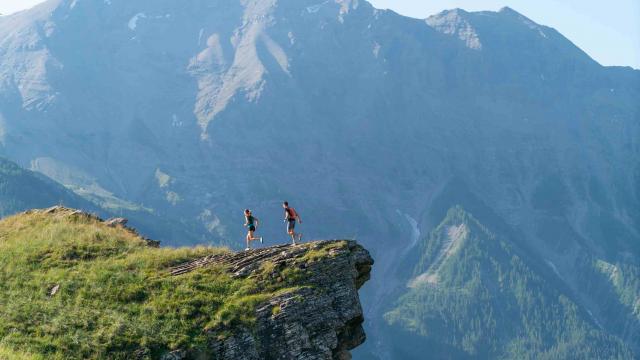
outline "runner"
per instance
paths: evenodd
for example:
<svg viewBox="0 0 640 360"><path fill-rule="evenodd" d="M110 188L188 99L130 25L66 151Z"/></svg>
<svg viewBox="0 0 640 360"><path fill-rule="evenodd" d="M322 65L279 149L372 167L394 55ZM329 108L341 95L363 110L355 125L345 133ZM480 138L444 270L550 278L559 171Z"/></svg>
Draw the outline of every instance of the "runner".
<svg viewBox="0 0 640 360"><path fill-rule="evenodd" d="M287 231L291 238L293 244L296 244L296 237L298 242L303 238L301 233L296 234L295 229L296 221L301 224L302 222L301 217L297 213L294 208L290 207L288 201L283 201L283 207L285 211L285 222L287 225Z"/></svg>
<svg viewBox="0 0 640 360"><path fill-rule="evenodd" d="M254 237L254 233L259 225L259 219L253 216L251 210L247 209L244 212L245 218L245 222L244 226L247 227L248 231L246 238L246 250L250 250L250 242L253 241L259 240L262 245L264 239L261 237Z"/></svg>

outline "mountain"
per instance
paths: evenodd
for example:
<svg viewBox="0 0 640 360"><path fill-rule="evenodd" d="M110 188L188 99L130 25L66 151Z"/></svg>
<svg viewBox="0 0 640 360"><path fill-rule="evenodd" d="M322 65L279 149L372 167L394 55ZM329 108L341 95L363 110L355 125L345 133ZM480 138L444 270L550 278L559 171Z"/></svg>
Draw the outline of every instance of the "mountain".
<svg viewBox="0 0 640 360"><path fill-rule="evenodd" d="M95 203L86 199L40 173L27 170L6 159L0 158L0 215L4 217L35 208L43 208L63 205L81 209L106 217L126 216L131 225L137 227L146 236L163 239L167 245L194 243L198 241L197 235L190 232L188 226L169 219L162 218L145 209L138 208L116 209L102 207L100 202Z"/></svg>
<svg viewBox="0 0 640 360"><path fill-rule="evenodd" d="M196 358L233 359L297 358L326 359L350 357L349 350L364 341L363 318L357 290L368 278L373 262L367 251L355 242L329 241L232 253L220 248L162 249L152 246L131 229L106 223L92 215L73 209L57 208L46 210L33 210L0 221L0 264L4 268L0 280L0 356L4 359L189 359Z"/></svg>
<svg viewBox="0 0 640 360"><path fill-rule="evenodd" d="M397 358L418 358L427 351L435 358L453 358L566 359L571 358L594 359L628 359L633 357L632 351L618 338L609 334L592 314L584 311L570 293L565 292L553 277L545 276L549 271L531 263L524 251L513 246L513 242L496 235L461 208L453 208L443 221L420 246L422 256L415 268L413 278L407 283L408 291L397 301L396 307L384 315L390 327L389 334L393 334L394 353Z"/></svg>
<svg viewBox="0 0 640 360"><path fill-rule="evenodd" d="M93 204L48 178L44 175L23 169L16 164L6 159L0 158L0 213L3 217L34 208L41 208L50 207L56 205L65 205L79 208L83 208L89 211L96 211L98 208Z"/></svg>
<svg viewBox="0 0 640 360"><path fill-rule="evenodd" d="M413 290L406 287L424 257L422 245L457 204L508 245L526 264L521 279L533 279L545 291L544 299L563 295L580 311L574 318L580 331L596 328L598 342L612 346L610 354L639 353L637 270L640 251L640 70L601 66L554 29L537 24L508 7L496 12L447 11L425 19L412 19L374 8L362 0L133 1L51 0L31 10L0 19L0 154L73 189L80 195L118 210L132 203L187 227L197 241L243 246L242 209L251 208L264 225L259 231L270 242L286 241L280 203L288 199L305 220L301 230L307 238L357 238L370 249L377 263L371 282L362 290L369 340L354 356L396 358L391 340L389 314L404 307L396 301ZM551 332L537 350L555 344L576 345L595 337L561 341ZM507 251L494 247L483 250L483 265ZM496 344L482 337L472 348L486 351ZM527 335L521 321L513 317L510 325ZM496 281L489 274L482 281Z"/></svg>

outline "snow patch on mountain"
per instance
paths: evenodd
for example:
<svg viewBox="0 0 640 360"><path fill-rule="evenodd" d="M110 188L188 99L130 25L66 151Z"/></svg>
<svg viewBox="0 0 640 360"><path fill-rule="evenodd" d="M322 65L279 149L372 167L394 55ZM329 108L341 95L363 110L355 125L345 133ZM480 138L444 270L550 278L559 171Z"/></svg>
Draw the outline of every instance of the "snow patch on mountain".
<svg viewBox="0 0 640 360"><path fill-rule="evenodd" d="M418 221L414 218L408 214L404 213L399 209L396 209L396 212L398 215L406 220L410 227L411 231L410 241L407 247L404 249L403 254L407 254L412 249L416 246L421 237L421 230L420 232Z"/></svg>
<svg viewBox="0 0 640 360"><path fill-rule="evenodd" d="M558 277L558 278L563 279L554 263L549 260L545 260L545 261L547 264Z"/></svg>
<svg viewBox="0 0 640 360"><path fill-rule="evenodd" d="M380 49L381 51L381 46L378 42L374 42L373 51L372 51L375 58L377 59L379 57Z"/></svg>
<svg viewBox="0 0 640 360"><path fill-rule="evenodd" d="M143 19L147 18L147 15L145 13L141 12L132 17L128 22L128 28L133 31L135 31L138 25L138 23L139 19Z"/></svg>
<svg viewBox="0 0 640 360"><path fill-rule="evenodd" d="M171 18L171 14L158 15L154 16L149 16L145 13L144 12L140 12L132 17L128 22L128 27L131 31L135 31L138 27L138 24L139 20L144 19L169 19Z"/></svg>
<svg viewBox="0 0 640 360"><path fill-rule="evenodd" d="M202 40L204 33L204 28L201 28L199 31L198 40L197 44L199 45L197 46L200 46L202 42Z"/></svg>
<svg viewBox="0 0 640 360"><path fill-rule="evenodd" d="M328 0L321 3L314 5L306 7L306 11L310 14L316 13L320 10L322 6L330 2L330 0Z"/></svg>

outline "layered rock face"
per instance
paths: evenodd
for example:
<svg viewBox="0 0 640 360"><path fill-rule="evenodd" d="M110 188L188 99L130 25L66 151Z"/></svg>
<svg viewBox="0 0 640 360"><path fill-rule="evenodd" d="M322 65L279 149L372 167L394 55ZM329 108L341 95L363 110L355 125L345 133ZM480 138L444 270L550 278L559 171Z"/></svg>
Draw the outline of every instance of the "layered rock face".
<svg viewBox="0 0 640 360"><path fill-rule="evenodd" d="M350 350L365 342L365 334L361 324L365 321L357 290L369 279L373 260L365 249L353 241L322 241L301 245L284 245L232 254L214 255L173 268L172 275L179 276L198 268L223 263L235 277L267 276L282 282L285 276L300 279L301 286L292 291L287 291L271 299L257 308L255 328L227 329L222 327L209 330L213 359L243 359L351 359ZM180 356L188 357L187 352Z"/></svg>

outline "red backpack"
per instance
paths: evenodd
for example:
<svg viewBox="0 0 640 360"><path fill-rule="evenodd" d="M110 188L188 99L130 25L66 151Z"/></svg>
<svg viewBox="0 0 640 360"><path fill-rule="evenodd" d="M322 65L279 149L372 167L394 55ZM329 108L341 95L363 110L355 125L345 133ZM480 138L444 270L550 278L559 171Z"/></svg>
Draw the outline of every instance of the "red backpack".
<svg viewBox="0 0 640 360"><path fill-rule="evenodd" d="M298 216L297 213L294 208L290 207L287 209L289 215L289 219L297 219Z"/></svg>

